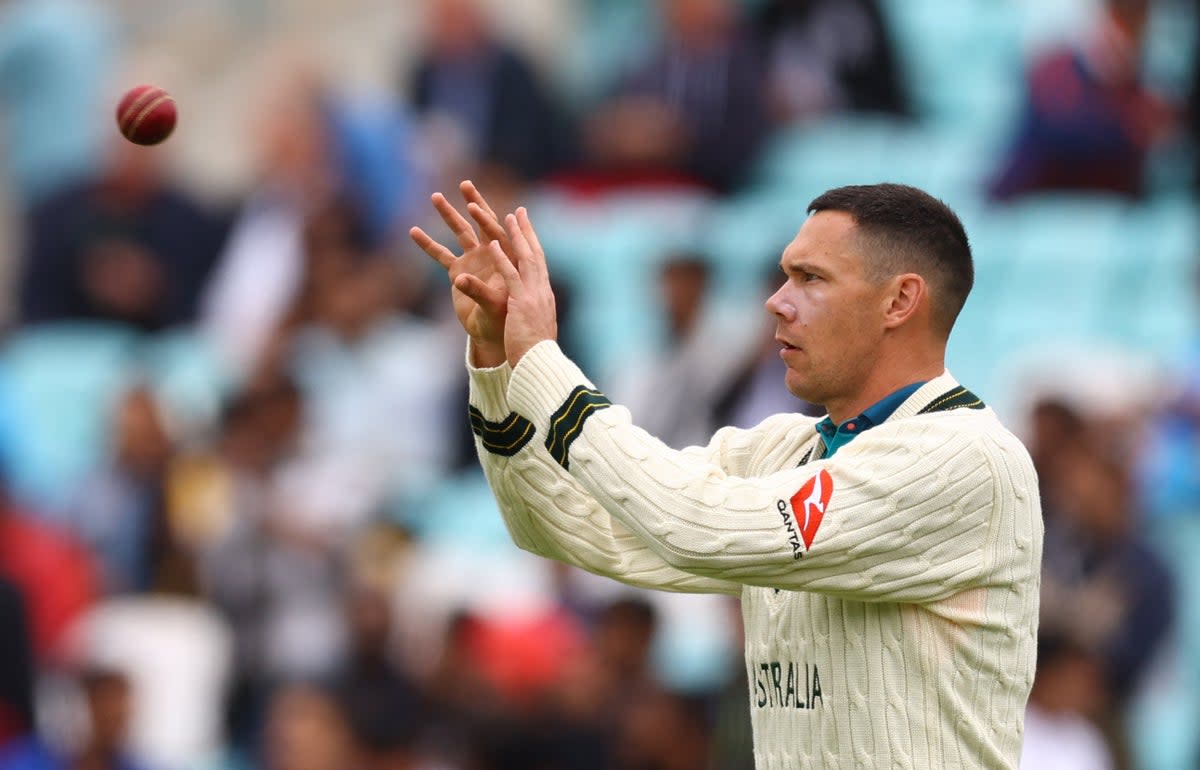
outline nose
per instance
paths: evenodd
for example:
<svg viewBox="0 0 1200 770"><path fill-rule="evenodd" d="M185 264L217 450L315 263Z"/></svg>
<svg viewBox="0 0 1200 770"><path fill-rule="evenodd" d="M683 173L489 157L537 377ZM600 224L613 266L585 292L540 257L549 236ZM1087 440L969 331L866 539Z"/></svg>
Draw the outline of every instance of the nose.
<svg viewBox="0 0 1200 770"><path fill-rule="evenodd" d="M790 322L794 320L796 315L796 310L795 305L784 296L786 287L782 287L767 299L764 305L768 313L786 322Z"/></svg>

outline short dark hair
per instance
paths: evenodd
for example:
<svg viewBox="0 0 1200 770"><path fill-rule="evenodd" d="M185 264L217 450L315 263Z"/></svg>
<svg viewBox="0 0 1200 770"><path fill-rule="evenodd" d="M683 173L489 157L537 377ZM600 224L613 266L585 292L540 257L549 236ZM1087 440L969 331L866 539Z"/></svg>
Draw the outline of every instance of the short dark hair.
<svg viewBox="0 0 1200 770"><path fill-rule="evenodd" d="M840 211L852 215L867 248L868 275L882 281L903 272L914 272L922 275L930 284L935 317L948 333L962 308L973 285L974 269L968 236L958 216L944 202L914 187L891 183L845 186L829 190L813 200L808 207L809 214L825 211Z"/></svg>

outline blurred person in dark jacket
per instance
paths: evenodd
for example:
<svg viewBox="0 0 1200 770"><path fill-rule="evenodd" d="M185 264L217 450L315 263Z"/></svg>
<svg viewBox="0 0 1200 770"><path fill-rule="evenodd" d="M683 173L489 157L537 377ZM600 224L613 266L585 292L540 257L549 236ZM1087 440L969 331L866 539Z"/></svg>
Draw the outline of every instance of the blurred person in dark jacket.
<svg viewBox="0 0 1200 770"><path fill-rule="evenodd" d="M769 105L774 118L782 123L838 112L876 112L905 116L910 113L910 106L885 15L876 0L769 0L758 11L755 19L757 33L766 57L766 75Z"/></svg>
<svg viewBox="0 0 1200 770"><path fill-rule="evenodd" d="M1097 657L1108 700L1118 709L1134 695L1149 665L1160 650L1173 623L1175 590L1172 579L1161 557L1152 549L1139 530L1140 518L1134 508L1134 482L1126 465L1105 455L1092 444L1069 452L1058 470L1058 482L1048 491L1056 516L1047 522L1042 587L1042 622L1047 632L1058 631L1069 633Z"/></svg>
<svg viewBox="0 0 1200 770"><path fill-rule="evenodd" d="M106 164L98 175L67 187L39 201L29 212L26 250L22 260L19 319L23 324L64 320L90 320L118 322L149 333L195 320L199 298L222 246L227 228L223 216L211 210L174 182L164 169L161 152L119 140L112 142Z"/></svg>
<svg viewBox="0 0 1200 770"><path fill-rule="evenodd" d="M352 586L345 595L346 624L349 640L347 657L332 678L332 685L345 711L360 765L365 770L406 770L417 767L420 737L426 721L426 710L418 684L400 664L394 648L393 617L388 595L381 585L362 581Z"/></svg>
<svg viewBox="0 0 1200 770"><path fill-rule="evenodd" d="M647 57L620 80L610 97L587 119L585 142L594 179L616 185L649 183L694 184L725 192L736 188L744 179L766 134L766 109L761 60L735 3L730 0L659 0L664 35Z"/></svg>
<svg viewBox="0 0 1200 770"><path fill-rule="evenodd" d="M1054 47L1035 58L1027 73L1025 103L1010 146L988 188L992 200L1004 201L1032 193L1050 191L1092 191L1135 197L1143 195L1146 160L1153 147L1168 133L1174 121L1171 108L1144 84L1141 72L1141 57L1151 0L1105 0L1093 28L1080 45Z"/></svg>
<svg viewBox="0 0 1200 770"><path fill-rule="evenodd" d="M558 169L572 153L573 140L569 124L551 89L541 79L529 61L518 51L499 40L477 0L433 0L425 49L415 65L410 89L413 108L443 140L447 128L452 130L461 146L462 161L496 168L521 180L536 180ZM446 169L447 173L458 174L460 170Z"/></svg>

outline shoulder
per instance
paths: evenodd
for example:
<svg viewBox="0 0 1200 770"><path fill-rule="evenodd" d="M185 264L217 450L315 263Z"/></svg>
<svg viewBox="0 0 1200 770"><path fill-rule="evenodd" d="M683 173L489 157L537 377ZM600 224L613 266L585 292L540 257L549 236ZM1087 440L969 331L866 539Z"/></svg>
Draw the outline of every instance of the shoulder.
<svg viewBox="0 0 1200 770"><path fill-rule="evenodd" d="M953 448L953 459L970 462L985 460L990 464L1014 465L1032 470L1032 463L1027 450L1019 439L1006 428L991 409L986 408L961 408L919 414L888 421L867 431L843 450L877 453L888 453L900 451L922 454Z"/></svg>

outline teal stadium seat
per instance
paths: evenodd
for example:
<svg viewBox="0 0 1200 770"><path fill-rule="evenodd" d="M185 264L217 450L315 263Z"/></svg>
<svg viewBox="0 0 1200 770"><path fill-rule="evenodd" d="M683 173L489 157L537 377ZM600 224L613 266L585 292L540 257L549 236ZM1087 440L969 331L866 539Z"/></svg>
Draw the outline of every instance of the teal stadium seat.
<svg viewBox="0 0 1200 770"><path fill-rule="evenodd" d="M1200 291L1200 271L1197 266L1200 255L1200 222L1197 215L1199 202L1188 195L1159 198L1133 210L1130 225L1124 232L1128 261L1120 267L1113 307L1129 321L1122 329L1121 340L1137 348L1150 350L1162 358L1171 359L1180 354L1195 337L1200 324L1197 299Z"/></svg>
<svg viewBox="0 0 1200 770"><path fill-rule="evenodd" d="M0 375L12 403L15 445L8 472L14 492L23 500L48 511L60 507L78 479L96 463L105 448L110 408L131 377L129 362L134 340L132 333L122 328L102 325L65 323L24 328L12 333L0 353Z"/></svg>
<svg viewBox="0 0 1200 770"><path fill-rule="evenodd" d="M1021 66L1020 15L1009 3L996 3L989 0L887 0L882 6L896 41L899 55L919 116L954 131L984 135L1007 129L1018 101Z"/></svg>
<svg viewBox="0 0 1200 770"><path fill-rule="evenodd" d="M189 434L205 430L216 423L223 403L235 386L235 375L226 365L208 340L194 329L185 328L161 333L141 345L138 357L138 368L149 381L179 430Z"/></svg>
<svg viewBox="0 0 1200 770"><path fill-rule="evenodd" d="M921 125L888 116L836 116L784 129L770 140L756 168L754 189L778 194L782 191L809 200L827 189L848 184L867 184L888 181L915 185L957 206L974 198L995 157L995 152L987 141L971 133Z"/></svg>
<svg viewBox="0 0 1200 770"><path fill-rule="evenodd" d="M624 72L637 63L652 46L658 32L658 20L653 4L638 0L587 0L579 4L571 45L564 51L558 71L559 83L571 103L580 108L593 104L600 99Z"/></svg>
<svg viewBox="0 0 1200 770"><path fill-rule="evenodd" d="M1014 205L1011 211L1007 237L1008 277L997 300L996 319L1002 348L1020 347L1027 340L1046 341L1057 338L1067 341L1111 339L1129 319L1114 316L1107 303L1113 292L1119 266L1125 262L1123 229L1129 225L1129 204L1119 200L1092 196L1034 196Z"/></svg>

